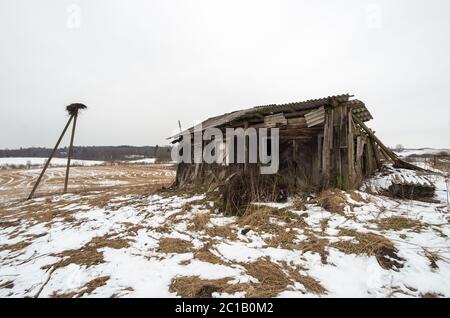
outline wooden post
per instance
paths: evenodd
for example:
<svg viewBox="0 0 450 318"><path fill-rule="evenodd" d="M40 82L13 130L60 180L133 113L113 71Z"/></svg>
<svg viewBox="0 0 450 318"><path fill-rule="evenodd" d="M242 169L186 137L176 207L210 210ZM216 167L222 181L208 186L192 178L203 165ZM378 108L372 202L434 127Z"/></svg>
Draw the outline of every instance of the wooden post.
<svg viewBox="0 0 450 318"><path fill-rule="evenodd" d="M71 122L75 115L71 115L68 121L53 150L42 171L38 178L38 179L31 192L27 199L28 200L32 199L33 196L45 172L49 165L51 160L56 152L62 139L66 132Z"/></svg>
<svg viewBox="0 0 450 318"><path fill-rule="evenodd" d="M325 115L324 130L324 134L322 152L322 187L326 189L329 185L330 180L331 160L331 153L333 138L333 109L327 109Z"/></svg>
<svg viewBox="0 0 450 318"><path fill-rule="evenodd" d="M355 158L354 154L355 152L354 141L353 122L352 117L351 115L347 117L348 124L347 122L348 128L348 150L347 154L349 181L349 186L352 187L355 185L355 167L354 162L355 164Z"/></svg>
<svg viewBox="0 0 450 318"><path fill-rule="evenodd" d="M64 189L64 193L66 193L67 192L69 175L70 166L73 148L73 144L76 126L78 113L77 111L73 116L74 118L71 137L70 142L68 153L68 158L66 170L65 180Z"/></svg>
<svg viewBox="0 0 450 318"><path fill-rule="evenodd" d="M425 171L425 169L423 169L400 159L397 155L387 148L375 135L359 118L353 114L353 119L360 127L380 148L380 149L386 157L392 160L397 167L401 168L421 171Z"/></svg>

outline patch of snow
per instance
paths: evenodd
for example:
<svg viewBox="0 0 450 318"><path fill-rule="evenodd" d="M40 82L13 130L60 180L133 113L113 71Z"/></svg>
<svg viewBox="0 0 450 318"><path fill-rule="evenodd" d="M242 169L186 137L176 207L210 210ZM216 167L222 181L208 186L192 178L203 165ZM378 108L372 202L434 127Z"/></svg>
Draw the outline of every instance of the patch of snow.
<svg viewBox="0 0 450 318"><path fill-rule="evenodd" d="M15 165L39 165L43 166L47 162L48 158L38 157L6 157L4 158L0 158L0 166ZM104 161L85 160L71 159L71 165L82 166L90 166L101 165L105 163ZM67 158L53 158L50 163L50 166L54 167L65 166L67 165Z"/></svg>

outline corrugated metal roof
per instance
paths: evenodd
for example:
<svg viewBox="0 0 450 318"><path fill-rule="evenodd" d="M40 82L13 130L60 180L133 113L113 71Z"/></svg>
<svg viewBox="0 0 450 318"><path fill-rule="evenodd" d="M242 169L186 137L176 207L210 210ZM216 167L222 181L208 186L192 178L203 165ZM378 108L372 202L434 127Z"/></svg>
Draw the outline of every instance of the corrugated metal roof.
<svg viewBox="0 0 450 318"><path fill-rule="evenodd" d="M366 108L364 103L358 100L350 100L350 98L354 96L347 94L331 96L325 98L308 100L306 101L277 105L275 104L263 106L258 106L225 114L207 119L202 124L203 130L208 128L221 127L234 121L246 119L258 116L263 116L272 115L278 113L283 113L287 114L312 109L310 110L333 105L333 101L339 103L350 103L353 108L353 112L363 121L367 121L373 118L370 113ZM192 127L187 130L168 138L169 139L177 138L187 131L192 133L195 127Z"/></svg>
<svg viewBox="0 0 450 318"><path fill-rule="evenodd" d="M320 124L324 123L325 117L325 110L323 106L318 109L310 112L304 116L306 120L307 126L308 128L316 126Z"/></svg>

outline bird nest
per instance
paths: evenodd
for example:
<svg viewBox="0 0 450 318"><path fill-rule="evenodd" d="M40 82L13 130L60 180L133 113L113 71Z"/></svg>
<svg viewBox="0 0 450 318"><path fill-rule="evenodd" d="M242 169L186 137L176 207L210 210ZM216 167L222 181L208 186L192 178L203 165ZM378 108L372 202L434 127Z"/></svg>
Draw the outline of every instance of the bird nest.
<svg viewBox="0 0 450 318"><path fill-rule="evenodd" d="M80 109L86 109L87 107L86 105L78 103L74 103L67 106L66 105L66 109L70 115L74 115L77 114Z"/></svg>

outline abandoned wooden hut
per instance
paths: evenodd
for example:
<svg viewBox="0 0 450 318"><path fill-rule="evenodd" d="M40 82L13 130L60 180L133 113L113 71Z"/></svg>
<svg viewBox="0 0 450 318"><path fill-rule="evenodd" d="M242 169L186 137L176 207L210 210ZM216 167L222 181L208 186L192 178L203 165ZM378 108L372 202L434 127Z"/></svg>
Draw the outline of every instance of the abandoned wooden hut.
<svg viewBox="0 0 450 318"><path fill-rule="evenodd" d="M372 115L361 100L354 99L349 94L288 104L260 106L225 114L205 120L202 124L202 129L219 128L225 135L225 128L279 128L279 169L275 176L261 176L257 168L259 164L241 163L227 164L225 160L222 164L192 163L179 163L176 178L176 186L182 186L194 184L211 185L219 185L230 181L232 177L241 176L246 188L251 187L252 198L262 193L267 194L267 188L273 195L278 195L280 191L307 191L332 187L343 189L351 189L359 186L363 179L373 173L380 165L382 158L394 156L381 142L365 124L372 119ZM194 126L186 131L171 137L174 143L179 142L183 133L194 139Z"/></svg>

